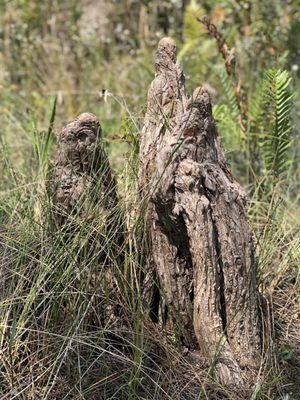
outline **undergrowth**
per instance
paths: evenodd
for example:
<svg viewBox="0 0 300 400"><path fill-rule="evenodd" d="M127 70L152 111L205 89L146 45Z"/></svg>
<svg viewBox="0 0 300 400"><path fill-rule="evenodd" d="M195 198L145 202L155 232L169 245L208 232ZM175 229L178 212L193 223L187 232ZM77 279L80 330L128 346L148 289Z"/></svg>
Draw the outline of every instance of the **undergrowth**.
<svg viewBox="0 0 300 400"><path fill-rule="evenodd" d="M1 2L3 22L10 22L1 30L0 122L0 398L4 400L53 399L241 399L236 393L220 386L209 374L210 366L199 354L198 371L179 348L172 332L162 332L146 317L141 299L140 279L143 272L143 260L138 250L143 246L145 205L140 202L137 189L138 143L145 105L146 90L154 74L151 61L154 39L128 53L114 45L109 53L93 36L83 39L78 28L80 2L75 1L62 11L60 2L45 2L44 11L39 8L38 2ZM266 380L257 386L251 399L296 399L300 391L299 261L300 257L299 231L300 225L299 196L299 142L296 134L299 123L299 80L290 67L294 56L273 57L262 53L267 35L260 39L261 15L273 6L266 1L261 11L256 0L250 12L258 18L248 21L247 9L237 14L235 2L226 2L226 8L217 8L218 1L202 10L193 0L184 12L183 38L178 38L179 54L188 73L188 86L208 81L216 104L214 112L222 139L234 173L249 192L249 217L255 237L258 266L259 287L269 314L272 358ZM86 212L74 214L65 227L55 226L53 208L47 188L56 141L55 135L64 123L82 111L94 112L99 118L104 131L103 140L117 178L120 204L105 215L100 212L102 204L95 204L97 185L85 193L83 202ZM238 51L245 42L250 48L239 57L239 77L228 76L213 37L194 18L208 9L215 20ZM125 238L123 246L115 242L115 232L107 230L106 220L117 214L120 229ZM46 11L59 19L44 26L42 13ZM240 104L237 90L241 85L247 95ZM250 56L256 50L261 57L256 67ZM274 40L270 46L280 50L283 45ZM66 30L64 24L63 12L67 14ZM245 26L251 31L248 37L244 31ZM271 35L274 25L265 30ZM284 6L279 1L276 12ZM284 33L283 21L278 29ZM230 20L234 27L229 31Z"/></svg>

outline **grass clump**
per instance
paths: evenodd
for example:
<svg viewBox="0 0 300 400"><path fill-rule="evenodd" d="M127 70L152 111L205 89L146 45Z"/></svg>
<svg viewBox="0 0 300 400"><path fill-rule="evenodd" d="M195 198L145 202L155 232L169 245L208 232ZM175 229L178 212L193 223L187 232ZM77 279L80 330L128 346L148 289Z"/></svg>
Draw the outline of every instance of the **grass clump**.
<svg viewBox="0 0 300 400"><path fill-rule="evenodd" d="M0 58L0 334L0 398L4 400L55 399L240 399L239 395L222 387L209 376L210 365L196 353L198 367L178 348L174 332L163 332L148 319L141 300L142 290L145 207L139 200L137 187L139 134L145 107L146 90L154 74L151 61L153 46L164 31L175 36L187 74L188 86L196 86L201 82L208 82L216 104L214 111L222 138L235 174L246 187L250 197L249 214L255 237L258 262L259 290L265 296L270 323L267 327L272 354L266 381L259 384L250 399L296 399L300 390L299 261L300 257L299 171L299 98L298 46L297 9L292 1L288 7L280 1L251 2L251 7L238 9L238 2L203 2L199 8L194 0L186 9L177 2L172 10L162 1L167 11L156 14L155 2L128 2L119 1L117 6L104 3L103 10L113 23L100 34L83 32L80 23L85 10L83 1L43 1L1 1ZM100 120L103 130L103 144L108 153L118 184L119 203L105 213L97 197L102 178L81 195L80 207L61 227L55 223L52 200L48 189L53 157L57 147L55 135L64 123L84 111L93 112ZM214 41L194 18L206 12L235 49L238 79L228 76ZM241 81L245 95L242 130L236 94ZM107 229L107 222L116 217L123 240L119 243L114 229Z"/></svg>

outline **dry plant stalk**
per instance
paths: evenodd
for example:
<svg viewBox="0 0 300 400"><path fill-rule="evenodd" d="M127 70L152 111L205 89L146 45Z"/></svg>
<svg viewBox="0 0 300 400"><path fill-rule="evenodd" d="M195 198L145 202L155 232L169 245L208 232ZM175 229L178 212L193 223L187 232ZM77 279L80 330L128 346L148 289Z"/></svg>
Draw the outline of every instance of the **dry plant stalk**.
<svg viewBox="0 0 300 400"><path fill-rule="evenodd" d="M199 86L190 98L186 93L183 73L176 59L176 46L172 39L164 38L159 43L155 60L156 74L148 93L148 105L141 137L140 156L140 183L144 197L148 190L150 200L149 211L150 263L158 276L162 295L168 307L167 319L169 324L174 324L182 343L190 349L198 348L214 362L216 374L222 383L232 387L247 388L257 375L261 360L261 317L258 305L258 294L256 286L256 266L252 236L247 219L245 194L242 188L230 173L223 154L212 114L211 102L208 92ZM154 275L150 267L149 275Z"/></svg>
<svg viewBox="0 0 300 400"><path fill-rule="evenodd" d="M199 17L195 16L197 21L204 26L211 38L215 39L219 53L221 54L224 60L225 69L228 76L233 86L235 96L236 104L239 110L239 122L241 130L244 136L245 136L247 128L246 124L247 120L248 110L248 104L247 106L245 91L240 78L235 68L236 63L235 56L235 48L231 48L217 28L210 20L207 16Z"/></svg>

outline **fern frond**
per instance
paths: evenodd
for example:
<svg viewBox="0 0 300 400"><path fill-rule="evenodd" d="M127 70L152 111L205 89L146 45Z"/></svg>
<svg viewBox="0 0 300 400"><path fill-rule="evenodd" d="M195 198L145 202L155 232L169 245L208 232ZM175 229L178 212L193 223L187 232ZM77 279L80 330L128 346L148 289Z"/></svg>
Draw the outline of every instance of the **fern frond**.
<svg viewBox="0 0 300 400"><path fill-rule="evenodd" d="M265 72L263 91L263 119L265 127L261 136L261 148L265 166L267 173L277 178L281 176L286 170L291 161L288 157L288 150L292 142L292 131L291 114L293 106L293 95L290 88L291 84L291 78L286 70L271 69Z"/></svg>

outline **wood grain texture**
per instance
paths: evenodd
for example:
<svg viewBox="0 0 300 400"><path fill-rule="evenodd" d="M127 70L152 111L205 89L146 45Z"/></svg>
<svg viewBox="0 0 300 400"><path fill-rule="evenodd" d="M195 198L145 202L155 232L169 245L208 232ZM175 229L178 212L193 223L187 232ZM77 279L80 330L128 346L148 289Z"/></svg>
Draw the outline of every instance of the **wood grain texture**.
<svg viewBox="0 0 300 400"><path fill-rule="evenodd" d="M149 238L148 261L148 269L146 278L147 300L151 303L151 289L150 285L158 274L160 283L164 283L161 287L168 305L168 310L172 315L168 322L177 321L178 334L186 345L192 347L196 341L194 335L192 326L193 313L190 299L191 293L191 260L188 244L182 239L180 230L174 229L173 225L184 226L178 221L173 221L171 232L163 232L161 217L169 218L169 213L161 212L151 202L148 211ZM176 124L176 118L182 114L187 98L184 83L184 76L180 66L176 60L176 46L172 39L164 38L159 43L155 58L156 75L149 89L148 96L147 111L141 136L140 149L140 185L143 196L151 199L156 188L157 183L155 179L157 154L166 135L169 135ZM161 319L165 320L167 315L162 315ZM167 220L163 226L167 227ZM190 265L186 262L190 259Z"/></svg>
<svg viewBox="0 0 300 400"><path fill-rule="evenodd" d="M121 311L117 301L118 286L117 277L120 272L115 270L124 262L123 250L124 244L124 223L118 199L116 182L101 140L101 127L97 117L89 113L83 113L64 127L58 136L58 144L55 158L52 164L50 184L50 189L55 227L53 232L55 236L59 235L67 253L67 257L71 257L75 267L80 270L88 265L90 285L90 290L97 293L93 306L97 313L97 321L91 321L91 326L101 323L106 324L116 320ZM111 292L116 297L114 302L108 301Z"/></svg>
<svg viewBox="0 0 300 400"><path fill-rule="evenodd" d="M140 160L140 186L148 189L150 199L149 214L149 230L152 267L158 276L163 297L168 307L168 319L172 321L183 344L191 349L199 347L204 354L214 361L216 373L222 383L233 387L250 385L258 371L261 359L261 318L258 305L258 294L256 286L256 265L252 235L247 219L245 192L229 171L220 143L212 113L210 96L206 90L200 87L196 89L191 97L187 96L184 85L184 76L176 58L176 46L171 39L165 38L159 43L155 61L156 74L148 93L148 105L141 137Z"/></svg>
<svg viewBox="0 0 300 400"><path fill-rule="evenodd" d="M83 203L86 199L85 194L95 186L97 187L97 192L94 201L106 209L110 209L116 206L118 202L116 183L111 170L108 158L102 146L101 139L101 128L97 117L89 113L83 113L63 128L58 137L58 146L55 159L53 163L51 182L51 188L50 188L56 215L58 220L63 223L70 214L80 214Z"/></svg>

